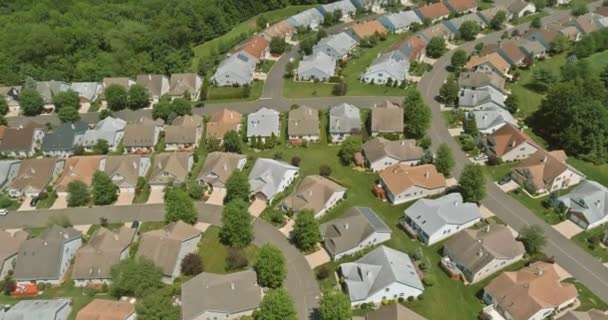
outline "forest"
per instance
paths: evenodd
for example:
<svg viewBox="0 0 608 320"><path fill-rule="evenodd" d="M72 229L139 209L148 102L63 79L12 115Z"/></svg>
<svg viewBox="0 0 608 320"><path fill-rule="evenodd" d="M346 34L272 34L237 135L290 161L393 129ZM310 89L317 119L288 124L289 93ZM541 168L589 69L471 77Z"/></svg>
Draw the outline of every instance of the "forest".
<svg viewBox="0 0 608 320"><path fill-rule="evenodd" d="M158 73L167 74L189 70L193 56L192 47L226 33L237 24L260 13L296 4L310 4L329 1L304 0L87 0L17 0L0 2L0 48L0 83L6 85L21 84L27 76L37 80L98 81L107 76L133 76L139 73Z"/></svg>

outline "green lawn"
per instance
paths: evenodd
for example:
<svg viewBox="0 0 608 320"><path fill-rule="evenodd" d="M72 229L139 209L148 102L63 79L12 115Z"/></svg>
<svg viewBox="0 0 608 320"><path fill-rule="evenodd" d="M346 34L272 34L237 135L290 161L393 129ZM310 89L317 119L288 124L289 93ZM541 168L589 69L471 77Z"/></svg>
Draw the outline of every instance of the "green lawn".
<svg viewBox="0 0 608 320"><path fill-rule="evenodd" d="M255 69L259 72L261 72L268 73L272 67L275 63L275 61L270 60L266 60L256 66L258 67Z"/></svg>
<svg viewBox="0 0 608 320"><path fill-rule="evenodd" d="M572 238L575 243L588 252L592 255L601 259L602 262L608 262L608 248L601 246L599 243L594 245L590 239L596 237L601 237L607 228L606 226L600 226L593 229L580 233Z"/></svg>
<svg viewBox="0 0 608 320"><path fill-rule="evenodd" d="M219 237L220 228L215 226L211 226L205 232L199 244L199 252L202 259L205 272L219 273L222 274L227 273L227 269L226 259L229 253L229 248L221 243ZM250 245L242 250L250 265L254 263L259 249L255 245Z"/></svg>
<svg viewBox="0 0 608 320"><path fill-rule="evenodd" d="M166 224L162 221L156 221L152 222L143 222L140 226L139 230L138 230L140 234L142 234L146 232L163 228L165 225Z"/></svg>
<svg viewBox="0 0 608 320"><path fill-rule="evenodd" d="M15 210L19 208L20 207L20 203L14 199L10 198L7 194L1 193L0 194L0 208L5 208L11 210Z"/></svg>
<svg viewBox="0 0 608 320"><path fill-rule="evenodd" d="M52 191L47 193L48 195L46 199L40 200L36 206L37 209L47 209L51 207L53 205L57 198L58 197L56 191L54 190Z"/></svg>
<svg viewBox="0 0 608 320"><path fill-rule="evenodd" d="M565 282L574 284L578 292L578 299L580 300L581 304L577 310L582 311L586 311L591 309L606 310L608 309L608 305L578 281L575 279L566 279Z"/></svg>
<svg viewBox="0 0 608 320"><path fill-rule="evenodd" d="M217 87L209 86L207 94L207 102L211 103L228 102L232 102L251 101L256 100L260 98L263 92L264 82L262 81L253 81L251 85L250 93L248 97L243 97L243 87Z"/></svg>
<svg viewBox="0 0 608 320"><path fill-rule="evenodd" d="M551 209L545 207L542 202L549 196L547 196L535 199L529 197L526 193L521 190L516 190L509 193L515 199L525 206L536 215L547 223L551 225L557 224L563 222L558 215L554 213ZM565 190L562 194L566 194Z"/></svg>
<svg viewBox="0 0 608 320"><path fill-rule="evenodd" d="M594 165L596 164L571 157L567 159L567 162L585 175L586 175L588 179L596 181L603 185L608 186L608 164Z"/></svg>
<svg viewBox="0 0 608 320"><path fill-rule="evenodd" d="M493 181L499 181L506 177L510 173L513 168L517 166L518 163L514 162L515 163L504 163L500 165L490 166L486 166L482 167L485 172L491 176Z"/></svg>
<svg viewBox="0 0 608 320"><path fill-rule="evenodd" d="M546 16L549 14L546 12L542 11L540 12L535 12L537 13L527 15L520 18L513 19L511 22L511 24L516 25L522 24L527 22L531 22L533 20L537 17L541 17L541 18Z"/></svg>

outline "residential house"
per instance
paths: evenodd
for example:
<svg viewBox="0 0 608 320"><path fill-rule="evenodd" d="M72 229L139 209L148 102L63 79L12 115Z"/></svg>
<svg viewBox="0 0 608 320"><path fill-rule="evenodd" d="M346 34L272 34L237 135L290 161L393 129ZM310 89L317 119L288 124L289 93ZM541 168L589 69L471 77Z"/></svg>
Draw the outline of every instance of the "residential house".
<svg viewBox="0 0 608 320"><path fill-rule="evenodd" d="M487 137L484 142L487 155L496 157L507 162L526 159L541 148L521 129L509 124L503 126Z"/></svg>
<svg viewBox="0 0 608 320"><path fill-rule="evenodd" d="M253 80L255 71L258 61L252 56L244 51L240 51L231 55L220 64L212 78L212 80L217 86L249 85Z"/></svg>
<svg viewBox="0 0 608 320"><path fill-rule="evenodd" d="M164 153L156 154L154 158L154 164L152 165L151 172L149 179L149 184L151 188L161 190L165 188L169 185L179 185L183 184L187 181L188 175L194 163L192 152L170 152Z"/></svg>
<svg viewBox="0 0 608 320"><path fill-rule="evenodd" d="M422 21L418 15L412 10L402 11L395 13L390 13L383 16L377 20L387 29L391 32L396 33L403 33L409 31L410 27L414 24L418 24L422 25Z"/></svg>
<svg viewBox="0 0 608 320"><path fill-rule="evenodd" d="M450 259L461 271L465 279L470 283L475 283L516 262L521 260L526 252L524 245L519 241L515 237L508 226L497 224L492 224L479 229L467 229L452 236L445 244L443 250L444 256Z"/></svg>
<svg viewBox="0 0 608 320"><path fill-rule="evenodd" d="M407 38L396 43L388 48L387 52L394 50L398 50L404 54L410 62L416 61L421 62L425 56L425 51L426 45L425 41L417 36L411 36Z"/></svg>
<svg viewBox="0 0 608 320"><path fill-rule="evenodd" d="M93 128L86 131L84 137L83 145L86 151L92 152L94 147L98 142L99 140L103 140L107 141L110 151L114 152L121 141L124 135L125 128L127 124L124 120L110 116L108 116L96 124Z"/></svg>
<svg viewBox="0 0 608 320"><path fill-rule="evenodd" d="M568 209L568 218L582 228L588 230L604 224L608 221L608 188L595 181L585 180L568 194L560 197L558 201Z"/></svg>
<svg viewBox="0 0 608 320"><path fill-rule="evenodd" d="M586 178L584 175L566 163L567 156L563 150L557 150L548 152L540 148L528 158L524 160L516 167L512 169L511 174L512 179L529 192L534 194L547 193L567 188L577 184Z"/></svg>
<svg viewBox="0 0 608 320"><path fill-rule="evenodd" d="M327 178L316 175L307 176L301 181L293 192L283 200L282 207L284 211L297 213L303 210L311 210L317 219L322 216L329 210L335 206L338 202L344 198L346 192L346 188Z"/></svg>
<svg viewBox="0 0 608 320"><path fill-rule="evenodd" d="M451 39L455 36L453 32L449 29L443 23L439 23L431 26L417 33L416 37L425 42L425 47L434 37L441 38L447 41Z"/></svg>
<svg viewBox="0 0 608 320"><path fill-rule="evenodd" d="M241 121L242 115L238 112L231 110L227 109L223 109L216 112L211 115L209 121L207 122L206 135L207 139L212 138L222 141L224 137L227 132L233 131L238 133L241 129L242 125Z"/></svg>
<svg viewBox="0 0 608 320"><path fill-rule="evenodd" d="M297 79L305 81L311 80L323 81L327 81L336 74L336 59L325 53L317 50L312 55L306 56L300 62L297 71Z"/></svg>
<svg viewBox="0 0 608 320"><path fill-rule="evenodd" d="M24 241L28 238L29 235L26 231L20 230L13 232L6 231L4 230L0 230L0 243L2 243L2 246L0 246L0 278L4 279L9 273L13 271L15 265L19 250Z"/></svg>
<svg viewBox="0 0 608 320"><path fill-rule="evenodd" d="M71 261L82 244L81 232L71 228L64 228L54 225L35 238L25 240L20 247L15 266L13 278L19 283L41 282L50 283L56 285L60 284L71 265Z"/></svg>
<svg viewBox="0 0 608 320"><path fill-rule="evenodd" d="M6 128L0 144L0 154L5 156L20 157L18 158L27 157L31 157L41 148L46 129L45 127L34 122L29 121L24 126Z"/></svg>
<svg viewBox="0 0 608 320"><path fill-rule="evenodd" d="M428 196L440 194L444 192L446 187L446 181L443 175L437 171L434 165L428 164L413 167L406 164L399 163L385 169L379 173L380 180L380 184L384 189L389 202L395 205L421 198Z"/></svg>
<svg viewBox="0 0 608 320"><path fill-rule="evenodd" d="M262 288L257 283L257 276L255 271L251 270L237 272L228 274L217 274L204 272L189 280L182 284L182 320L219 319L236 320L251 315L254 310L258 309L262 300L263 292Z"/></svg>
<svg viewBox="0 0 608 320"><path fill-rule="evenodd" d="M39 93L43 100L44 104L44 108L45 112L51 112L54 110L53 97L54 95L59 93L68 91L70 88L70 84L62 81L51 80L49 81L36 81L35 86L35 90Z"/></svg>
<svg viewBox="0 0 608 320"><path fill-rule="evenodd" d="M21 160L0 160L0 192L6 187L17 177L21 163Z"/></svg>
<svg viewBox="0 0 608 320"><path fill-rule="evenodd" d="M70 89L78 93L80 101L80 106L88 110L92 103L96 102L101 96L103 92L103 87L102 83L96 82L72 82L70 85Z"/></svg>
<svg viewBox="0 0 608 320"><path fill-rule="evenodd" d="M530 61L532 61L535 59L539 59L545 57L547 54L548 49L539 41L525 39L520 41L520 48Z"/></svg>
<svg viewBox="0 0 608 320"><path fill-rule="evenodd" d="M510 14L509 15L513 18L520 18L526 15L528 15L536 12L536 7L533 2L528 2L524 0L514 0L508 5L507 10L508 10Z"/></svg>
<svg viewBox="0 0 608 320"><path fill-rule="evenodd" d="M129 257L129 247L136 237L136 229L124 226L115 231L112 231L102 227L96 230L87 243L77 252L71 276L76 286L81 287L93 285L109 284L111 277L111 268L122 260Z"/></svg>
<svg viewBox="0 0 608 320"><path fill-rule="evenodd" d="M84 183L87 187L91 187L94 174L95 174L98 169L103 156L78 156L67 158L65 162L64 170L57 180L54 188L59 196L67 197L68 193L68 186L71 182L78 181Z"/></svg>
<svg viewBox="0 0 608 320"><path fill-rule="evenodd" d="M325 248L333 260L338 260L345 256L352 255L370 246L380 244L390 240L392 231L376 214L371 208L363 207L351 207L345 214L340 217L323 224L319 227L323 242Z"/></svg>
<svg viewBox="0 0 608 320"><path fill-rule="evenodd" d="M7 103L9 109L8 113L14 115L18 115L20 110L19 98L22 87L20 86L0 86L0 96L4 97L4 98Z"/></svg>
<svg viewBox="0 0 608 320"><path fill-rule="evenodd" d="M246 164L247 156L235 153L220 152L216 151L208 154L200 174L199 174L198 179L199 183L207 185L214 190L219 189L225 190L225 185L228 179L235 170L242 170Z"/></svg>
<svg viewBox="0 0 608 320"><path fill-rule="evenodd" d="M603 27L605 27L605 23L599 23L601 20L606 21L606 18L600 15L593 13L589 13L572 19L564 24L566 26L573 26L577 28L582 34L588 34L597 30Z"/></svg>
<svg viewBox="0 0 608 320"><path fill-rule="evenodd" d="M258 158L255 163L249 175L249 181L251 193L253 195L257 198L272 203L276 195L284 191L295 179L299 172L299 168L288 164L284 162L271 159L262 158Z"/></svg>
<svg viewBox="0 0 608 320"><path fill-rule="evenodd" d="M438 2L430 4L424 6L418 7L414 10L421 20L423 21L427 19L432 23L448 18L450 14L450 9L445 5L441 2Z"/></svg>
<svg viewBox="0 0 608 320"><path fill-rule="evenodd" d="M353 320L426 320L428 319L405 307L400 303L389 303L391 304L384 305L366 314L365 317L353 317Z"/></svg>
<svg viewBox="0 0 608 320"><path fill-rule="evenodd" d="M280 114L276 110L263 107L254 113L250 113L247 117L247 137L250 142L255 138L261 139L264 141L272 136L276 137L280 137L280 122L279 118Z"/></svg>
<svg viewBox="0 0 608 320"><path fill-rule="evenodd" d="M502 11L506 13L508 16L508 14L505 8L499 7L491 7L486 9L478 11L477 13L486 26L490 25L491 22L498 12Z"/></svg>
<svg viewBox="0 0 608 320"><path fill-rule="evenodd" d="M345 139L353 134L359 134L361 131L361 121L360 112L358 108L352 105L345 103L337 105L330 108L329 117L329 133L331 137L331 142L336 143L340 143Z"/></svg>
<svg viewBox="0 0 608 320"><path fill-rule="evenodd" d="M165 128L165 151L193 151L198 146L203 134L203 118L198 115L184 115L186 116L181 116L174 119L171 125Z"/></svg>
<svg viewBox="0 0 608 320"><path fill-rule="evenodd" d="M88 124L82 121L77 121L73 123L67 122L62 124L51 132L47 132L44 137L41 148L42 155L54 157L67 157L73 155L75 147L82 146L84 142L85 132L89 129Z"/></svg>
<svg viewBox="0 0 608 320"><path fill-rule="evenodd" d="M491 86L486 86L475 89L460 89L458 103L458 107L462 109L473 109L478 110L491 107L505 107L505 97L502 92L495 89Z"/></svg>
<svg viewBox="0 0 608 320"><path fill-rule="evenodd" d="M123 145L127 153L148 154L153 152L157 143L158 143L160 137L161 127L157 123L150 119L146 118L142 118L140 121L126 125L124 133Z"/></svg>
<svg viewBox="0 0 608 320"><path fill-rule="evenodd" d="M368 20L368 21L356 23L351 25L349 30L346 31L352 38L359 42L362 40L367 39L375 35L379 35L386 34L387 30L385 28L382 23L377 20Z"/></svg>
<svg viewBox="0 0 608 320"><path fill-rule="evenodd" d="M476 11L478 6L476 1L474 0L444 0L444 2L446 6L451 12L455 14L467 13L472 13Z"/></svg>
<svg viewBox="0 0 608 320"><path fill-rule="evenodd" d="M255 35L248 40L242 45L237 48L237 50L246 52L248 54L252 57L259 62L259 61L267 59L270 55L270 41L261 35Z"/></svg>
<svg viewBox="0 0 608 320"><path fill-rule="evenodd" d="M587 311L569 311L559 318L562 320L608 320L608 315L606 311L602 311L597 309L591 309Z"/></svg>
<svg viewBox="0 0 608 320"><path fill-rule="evenodd" d="M406 56L401 52L397 50L393 50L378 56L366 70L361 79L363 81L370 84L386 85L387 83L401 85L408 77L408 72L410 63Z"/></svg>
<svg viewBox="0 0 608 320"><path fill-rule="evenodd" d="M316 8L311 8L306 10L292 16L287 19L288 23L297 28L305 28L315 30L323 23L324 17L322 13Z"/></svg>
<svg viewBox="0 0 608 320"><path fill-rule="evenodd" d="M181 263L184 257L189 254L197 251L197 246L201 238L201 231L192 226L181 221L169 224L158 230L153 230L142 234L136 256L139 257L144 257L150 260L161 269L163 276L163 282L170 283L180 274L180 269Z"/></svg>
<svg viewBox="0 0 608 320"><path fill-rule="evenodd" d="M512 78L508 73L510 69L509 63L499 54L497 52L482 56L476 55L471 57L467 63L465 64L465 68L471 70L478 72L482 72L486 73L491 72L495 72L506 78Z"/></svg>
<svg viewBox="0 0 608 320"><path fill-rule="evenodd" d="M388 134L395 133L399 135L403 133L403 126L404 112L400 105L387 100L385 103L378 105L374 105L371 109L371 130L372 136L376 136L380 134Z"/></svg>
<svg viewBox="0 0 608 320"><path fill-rule="evenodd" d="M388 2L388 0L352 0L352 2L357 8L359 10L369 11L376 12L380 11L382 7L386 5Z"/></svg>
<svg viewBox="0 0 608 320"><path fill-rule="evenodd" d="M394 141L388 140L382 137L376 137L363 144L363 153L371 170L375 172L378 172L398 163L412 166L418 164L424 155L424 150L418 146L416 140L411 139L397 140Z"/></svg>
<svg viewBox="0 0 608 320"><path fill-rule="evenodd" d="M480 133L485 134L491 134L505 125L508 124L519 127L516 119L512 116L510 112L501 107L497 106L488 106L467 113L468 118L476 122L476 126Z"/></svg>
<svg viewBox="0 0 608 320"><path fill-rule="evenodd" d="M528 40L532 41L536 41L540 42L545 49L547 51L551 50L552 44L557 36L559 35L559 31L562 26L558 24L552 24L550 25L546 25L539 29L532 29L528 30L525 35Z"/></svg>
<svg viewBox="0 0 608 320"><path fill-rule="evenodd" d="M104 171L111 178L115 185L119 187L120 192L125 192L134 193L138 179L145 176L150 166L151 159L147 156L137 155L112 155L101 159L99 166L99 171Z"/></svg>
<svg viewBox="0 0 608 320"><path fill-rule="evenodd" d="M563 35L567 37L569 41L576 42L580 41L581 40L583 35L580 31L579 29L574 26L566 26L561 28L559 32Z"/></svg>
<svg viewBox="0 0 608 320"><path fill-rule="evenodd" d="M318 9L323 15L334 14L339 10L342 14L341 20L345 22L348 18L356 13L357 9L350 0L340 0L335 2L322 5L319 6Z"/></svg>
<svg viewBox="0 0 608 320"><path fill-rule="evenodd" d="M296 32L296 28L290 24L287 20L283 20L270 26L265 29L261 34L266 37L267 40L271 40L274 37L285 39L290 39L292 35Z"/></svg>
<svg viewBox="0 0 608 320"><path fill-rule="evenodd" d="M480 26L481 29L485 29L486 25L484 21L480 17L477 13L470 13L465 15L450 19L443 22L446 26L451 32L455 36L460 36L460 28L464 22L473 22Z"/></svg>
<svg viewBox="0 0 608 320"><path fill-rule="evenodd" d="M189 99L196 102L199 98L202 85L202 78L198 75L194 73L176 73L171 75L169 85L170 83L170 88L167 94L172 98L184 98Z"/></svg>
<svg viewBox="0 0 608 320"><path fill-rule="evenodd" d="M419 277L417 269L408 255L399 251L382 245L367 254L360 259L354 262L344 263L339 266L339 270L344 280L344 285L349 296L352 306L359 305L363 303L370 303L381 304L382 300L400 298L417 297L423 293L424 287Z"/></svg>
<svg viewBox="0 0 608 320"><path fill-rule="evenodd" d="M123 301L116 301L101 299L95 299L88 304L77 313L75 320L136 320L135 305L129 302Z"/></svg>
<svg viewBox="0 0 608 320"><path fill-rule="evenodd" d="M56 178L60 175L63 169L65 160L56 158L39 158L37 159L26 159L22 161L15 179L7 186L7 191L12 198L27 197L35 197L45 190L48 185Z"/></svg>
<svg viewBox="0 0 608 320"><path fill-rule="evenodd" d="M155 104L159 102L161 97L168 93L170 89L169 79L167 76L159 74L143 74L136 77L136 83L146 88L150 96L152 103Z"/></svg>
<svg viewBox="0 0 608 320"><path fill-rule="evenodd" d="M488 86L493 88L501 92L505 92L505 79L499 75L495 73L469 72L461 72L458 79L458 83L460 88L471 89L476 90L476 89Z"/></svg>
<svg viewBox="0 0 608 320"><path fill-rule="evenodd" d="M298 108L291 110L288 114L288 138L290 143L295 144L299 144L304 141L309 142L318 142L319 140L320 130L319 111L307 106L299 106Z"/></svg>
<svg viewBox="0 0 608 320"><path fill-rule="evenodd" d="M421 199L405 210L405 214L401 220L401 225L410 233L416 236L424 243L428 245L432 245L474 225L481 220L481 214L479 208L475 203L465 203L460 193L451 193L436 199Z"/></svg>
<svg viewBox="0 0 608 320"><path fill-rule="evenodd" d="M498 54L513 67L519 67L527 65L531 62L526 59L526 55L519 46L520 41L505 41L501 43L497 51Z"/></svg>
<svg viewBox="0 0 608 320"><path fill-rule="evenodd" d="M608 17L608 6L599 6L601 7L597 7L593 13L594 13L600 16L607 17Z"/></svg>
<svg viewBox="0 0 608 320"><path fill-rule="evenodd" d="M70 299L61 298L57 299L37 300L22 300L17 303L8 310L4 316L4 320L28 320L32 319L41 320L67 320L71 312L72 308Z"/></svg>
<svg viewBox="0 0 608 320"><path fill-rule="evenodd" d="M104 92L109 86L113 85L117 85L122 87L128 90L132 85L136 84L137 83L130 78L128 77L107 77L102 79L102 84Z"/></svg>
<svg viewBox="0 0 608 320"><path fill-rule="evenodd" d="M345 32L339 32L341 33L333 34L321 39L313 48L313 51L318 52L322 52L337 60L345 59L348 55L357 45L357 41Z"/></svg>
<svg viewBox="0 0 608 320"><path fill-rule="evenodd" d="M563 309L575 302L577 295L577 290L573 283L561 283L561 276L556 269L556 265L540 261L533 263L519 271L511 272L504 272L493 280L484 288L483 299L488 305L492 305L499 314L508 319L523 320L544 319L556 311Z"/></svg>

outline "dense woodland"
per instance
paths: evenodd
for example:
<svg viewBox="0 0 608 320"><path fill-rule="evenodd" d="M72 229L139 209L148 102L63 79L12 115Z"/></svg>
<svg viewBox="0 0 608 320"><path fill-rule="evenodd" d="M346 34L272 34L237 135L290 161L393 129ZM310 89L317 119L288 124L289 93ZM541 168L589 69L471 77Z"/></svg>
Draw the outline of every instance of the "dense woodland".
<svg viewBox="0 0 608 320"><path fill-rule="evenodd" d="M308 4L327 1L305 0L80 0L17 0L0 2L0 48L0 84L21 84L27 76L40 80L58 79L69 81L99 80L105 76L134 75L138 73L166 73L180 72L190 69L193 56L192 46L222 35L239 23L260 13L294 4Z"/></svg>

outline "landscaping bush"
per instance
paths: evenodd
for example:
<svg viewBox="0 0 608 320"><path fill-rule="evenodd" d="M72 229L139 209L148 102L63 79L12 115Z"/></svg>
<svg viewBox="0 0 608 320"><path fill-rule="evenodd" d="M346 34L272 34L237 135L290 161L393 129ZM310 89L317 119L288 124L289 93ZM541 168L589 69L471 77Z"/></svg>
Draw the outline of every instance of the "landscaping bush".
<svg viewBox="0 0 608 320"><path fill-rule="evenodd" d="M324 177L328 177L331 175L332 171L331 167L329 165L323 164L325 165L321 165L319 169L319 174Z"/></svg>
<svg viewBox="0 0 608 320"><path fill-rule="evenodd" d="M267 214L268 219L273 225L278 226L282 226L285 222L285 217L283 212L279 210L269 210Z"/></svg>
<svg viewBox="0 0 608 320"><path fill-rule="evenodd" d="M293 156L291 160L291 164L294 166L299 167L301 162L301 158L298 156Z"/></svg>
<svg viewBox="0 0 608 320"><path fill-rule="evenodd" d="M323 265L318 268L316 272L316 276L318 280L322 280L326 279L330 276L331 272L329 268L327 266Z"/></svg>
<svg viewBox="0 0 608 320"><path fill-rule="evenodd" d="M244 268L248 265L249 261L248 260L239 248L230 248L226 259L228 270L229 271L242 269Z"/></svg>

